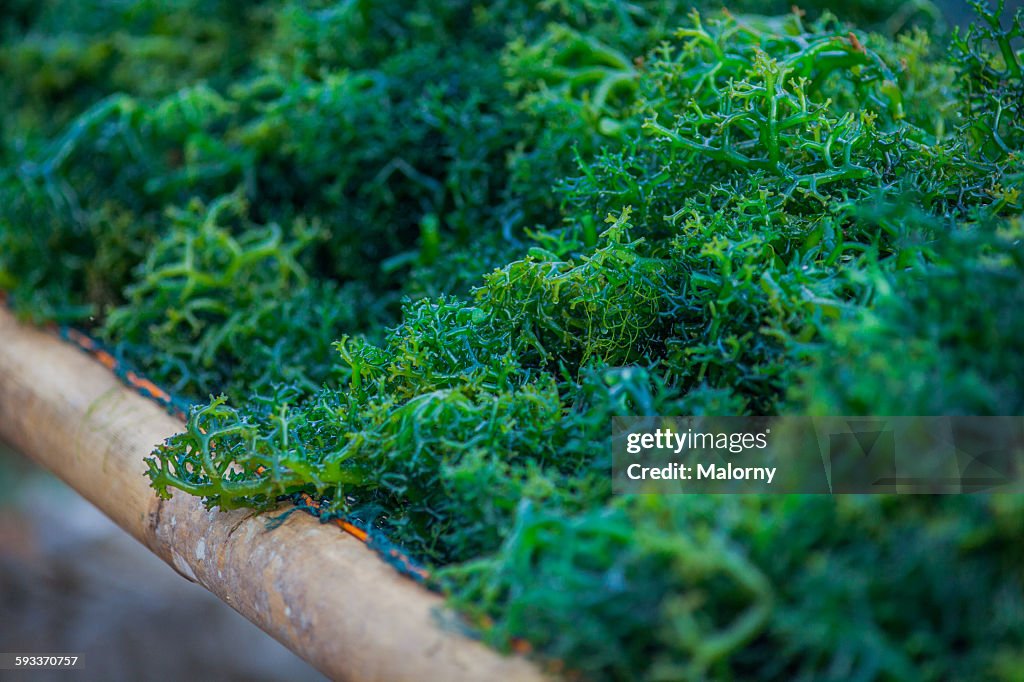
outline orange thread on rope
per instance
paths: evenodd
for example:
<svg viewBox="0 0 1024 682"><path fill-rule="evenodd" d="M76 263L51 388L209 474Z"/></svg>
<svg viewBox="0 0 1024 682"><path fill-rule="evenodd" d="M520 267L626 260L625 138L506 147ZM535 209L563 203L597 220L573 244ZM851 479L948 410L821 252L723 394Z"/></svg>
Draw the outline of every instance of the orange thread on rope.
<svg viewBox="0 0 1024 682"><path fill-rule="evenodd" d="M132 372L128 372L126 375L127 380L131 386L141 391L147 391L151 397L155 398L162 401L171 401L171 396L158 387L152 382Z"/></svg>
<svg viewBox="0 0 1024 682"><path fill-rule="evenodd" d="M511 639L511 647L514 652L521 655L525 655L532 652L532 646L525 640L518 638Z"/></svg>
<svg viewBox="0 0 1024 682"><path fill-rule="evenodd" d="M368 533L353 524L342 519L334 519L334 522L343 530L356 538L362 542L366 543L369 538ZM301 496L304 504L319 512L320 507L320 503L307 493L303 492Z"/></svg>
<svg viewBox="0 0 1024 682"><path fill-rule="evenodd" d="M346 532L355 537L364 543L368 541L368 536L367 532L348 522L341 519L335 519L335 522Z"/></svg>
<svg viewBox="0 0 1024 682"><path fill-rule="evenodd" d="M429 579L430 574L427 570L412 563L408 557L397 549L391 549L389 553L390 557L400 562L406 571L413 573L423 580Z"/></svg>

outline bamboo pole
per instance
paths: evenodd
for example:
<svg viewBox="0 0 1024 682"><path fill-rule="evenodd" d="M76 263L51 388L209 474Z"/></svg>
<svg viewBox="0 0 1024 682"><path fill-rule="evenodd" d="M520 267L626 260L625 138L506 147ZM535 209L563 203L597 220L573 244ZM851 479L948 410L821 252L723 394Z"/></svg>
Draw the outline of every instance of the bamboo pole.
<svg viewBox="0 0 1024 682"><path fill-rule="evenodd" d="M206 511L197 499L179 492L169 501L160 501L147 484L143 459L158 443L182 429L163 409L122 386L110 372L77 349L43 331L21 325L0 305L0 437L57 475L187 579L199 583L331 678L354 681L430 681L447 682L487 680L538 681L544 677L524 659L503 656L459 633L440 598L399 575L359 541L302 513L293 514L276 530L266 531L265 517L244 511Z"/></svg>

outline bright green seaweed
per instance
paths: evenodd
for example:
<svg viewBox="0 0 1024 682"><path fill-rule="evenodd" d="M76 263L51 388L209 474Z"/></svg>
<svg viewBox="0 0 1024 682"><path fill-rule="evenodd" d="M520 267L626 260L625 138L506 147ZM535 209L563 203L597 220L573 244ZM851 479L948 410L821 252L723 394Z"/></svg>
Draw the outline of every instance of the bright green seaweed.
<svg viewBox="0 0 1024 682"><path fill-rule="evenodd" d="M1024 659L1024 584L1019 547L1024 508L1015 497L612 497L608 474L610 417L627 414L1019 414L1024 408L1024 257L1022 13L978 5L976 27L949 35L930 3L848 2L843 17L875 32L857 30L818 7L771 17L742 13L788 9L739 1L729 13L672 1L345 2L174 3L170 10L139 0L131 12L106 3L24 3L0 21L0 65L8 86L0 94L0 283L21 315L85 325L158 383L196 403L184 432L153 453L148 471L159 494L184 491L222 508L274 508L280 496L303 491L391 539L435 570L436 582L490 643L506 648L525 640L542 661L586 679L1016 679Z"/></svg>

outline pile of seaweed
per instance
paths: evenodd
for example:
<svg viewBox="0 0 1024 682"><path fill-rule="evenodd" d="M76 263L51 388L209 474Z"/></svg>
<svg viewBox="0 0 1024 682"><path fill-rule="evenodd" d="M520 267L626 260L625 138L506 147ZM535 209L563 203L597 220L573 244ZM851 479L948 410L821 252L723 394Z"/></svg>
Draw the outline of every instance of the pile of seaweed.
<svg viewBox="0 0 1024 682"><path fill-rule="evenodd" d="M148 460L154 488L201 495L211 507L268 509L298 491L384 535L430 566L453 603L495 646L525 648L554 667L585 679L1018 679L1024 660L1023 502L1017 497L612 496L608 470L611 415L874 415L1019 414L1024 412L1024 138L1023 15L978 4L971 29L949 32L930 3L850 0L838 18L813 1L786 14L788 3L735 2L729 12L672 0L433 0L292 0L252 2L14 1L0 21L0 285L23 318L77 325L104 340L126 361L194 405L186 428Z"/></svg>

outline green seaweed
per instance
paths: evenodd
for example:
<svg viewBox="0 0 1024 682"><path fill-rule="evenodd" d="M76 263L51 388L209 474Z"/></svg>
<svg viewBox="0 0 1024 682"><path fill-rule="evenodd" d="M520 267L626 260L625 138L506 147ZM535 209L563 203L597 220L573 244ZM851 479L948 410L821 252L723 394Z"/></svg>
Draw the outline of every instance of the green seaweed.
<svg viewBox="0 0 1024 682"><path fill-rule="evenodd" d="M860 414L1013 414L1022 410L1024 115L1020 47L1024 14L977 4L974 28L949 34L931 3L856 1L831 11L814 1L802 12L774 3L739 2L728 12L671 1L549 0L542 2L263 2L242 8L181 1L165 13L153 2L23 4L0 20L0 66L11 84L0 101L0 280L15 310L29 318L77 323L101 337L120 358L193 405L185 429L148 458L148 473L159 495L197 494L210 508L271 510L296 492L390 540L432 569L435 583L489 644L531 652L553 669L587 679L1016 679L1024 647L1019 539L1024 510L1014 497L613 497L608 435L613 415Z"/></svg>

